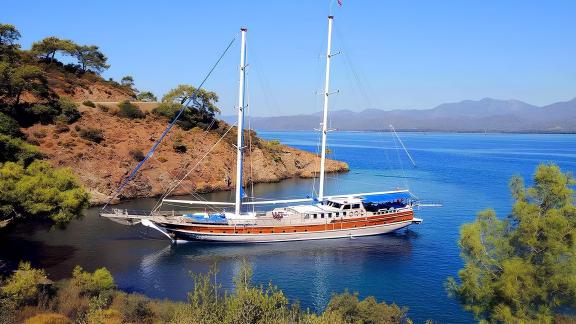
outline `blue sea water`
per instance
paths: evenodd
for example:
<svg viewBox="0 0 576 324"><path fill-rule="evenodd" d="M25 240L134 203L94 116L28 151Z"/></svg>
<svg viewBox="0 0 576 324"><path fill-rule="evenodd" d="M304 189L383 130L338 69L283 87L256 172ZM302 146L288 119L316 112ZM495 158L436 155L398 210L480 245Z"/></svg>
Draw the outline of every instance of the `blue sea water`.
<svg viewBox="0 0 576 324"><path fill-rule="evenodd" d="M74 265L79 264L88 269L104 266L112 271L120 288L144 293L152 297L185 300L193 284L188 272L203 272L216 261L220 267L219 278L224 286L231 289L231 278L238 270L241 260L245 258L253 265L255 282L266 284L271 281L285 292L288 297L313 310L322 310L332 294L347 290L360 292L360 296L375 295L377 299L409 307L409 316L418 323L430 319L442 323L466 323L474 321L472 315L464 311L457 302L447 296L444 286L447 277L456 275L462 265L457 244L460 225L473 220L477 212L486 208L494 208L500 216L508 215L512 201L507 186L510 176L517 174L529 180L539 163L555 162L565 171L576 171L576 135L400 133L400 136L416 163L414 167L398 141L389 133L333 132L329 139L330 157L349 163L350 173L328 176L327 194L390 190L398 187L408 188L423 201L441 203L442 207L421 208L416 216L424 219L424 223L394 234L363 238L251 245L221 245L193 243L173 246L148 229L118 225L97 216L97 209L90 209L82 220L75 221L63 230L49 230L42 228L16 227L1 237L0 261L8 265L24 258L43 268L55 279L69 276ZM317 185L313 180L290 179L279 183L255 185L253 190L257 197L288 198L308 196ZM318 134L310 132L259 132L266 139L278 139L285 144L314 152L318 150ZM154 203L154 199L142 199L125 203L126 207L146 208ZM232 194L226 192L207 195L212 199L228 199Z"/></svg>

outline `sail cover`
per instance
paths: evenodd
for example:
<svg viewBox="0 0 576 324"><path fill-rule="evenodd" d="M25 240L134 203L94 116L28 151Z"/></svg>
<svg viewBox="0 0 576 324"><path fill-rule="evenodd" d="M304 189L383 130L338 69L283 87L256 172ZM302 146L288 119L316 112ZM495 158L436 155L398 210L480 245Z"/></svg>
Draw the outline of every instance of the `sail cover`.
<svg viewBox="0 0 576 324"><path fill-rule="evenodd" d="M413 197L411 193L409 192L394 192L390 193L380 194L376 195L364 196L363 202L383 202L394 201L400 199L408 199Z"/></svg>

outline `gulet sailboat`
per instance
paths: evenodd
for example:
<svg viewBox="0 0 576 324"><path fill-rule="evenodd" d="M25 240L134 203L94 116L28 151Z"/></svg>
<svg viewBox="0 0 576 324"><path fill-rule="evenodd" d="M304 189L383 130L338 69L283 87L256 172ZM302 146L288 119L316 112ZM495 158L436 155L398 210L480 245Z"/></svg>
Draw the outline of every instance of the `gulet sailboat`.
<svg viewBox="0 0 576 324"><path fill-rule="evenodd" d="M254 243L344 238L384 234L404 228L412 224L419 224L423 220L414 217L415 200L413 195L407 190L397 190L331 195L326 195L324 191L328 125L328 114L331 54L333 16L328 16L328 35L324 89L323 117L320 130L322 135L319 177L319 187L317 197L285 200L259 201L243 201L243 171L245 89L246 47L247 29L241 28L241 43L239 79L237 135L236 154L237 152L235 202L225 202L175 199L164 197L161 203L195 206L210 206L215 211L211 212L161 211L159 207L147 213L138 213L120 209L104 209L100 215L125 224L140 224L156 229L174 241L193 241L197 240L219 242ZM263 211L247 210L257 205L268 209ZM233 206L234 210L224 211Z"/></svg>

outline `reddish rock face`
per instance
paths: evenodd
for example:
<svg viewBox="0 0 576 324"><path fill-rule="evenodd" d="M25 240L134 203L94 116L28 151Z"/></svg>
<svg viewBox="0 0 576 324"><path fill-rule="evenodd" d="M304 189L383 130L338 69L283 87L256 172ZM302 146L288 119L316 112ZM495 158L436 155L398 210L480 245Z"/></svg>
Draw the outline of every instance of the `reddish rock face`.
<svg viewBox="0 0 576 324"><path fill-rule="evenodd" d="M31 142L37 143L53 165L61 167L70 167L91 193L91 200L93 204L103 203L111 192L138 162L138 152L145 154L166 127L166 120L149 115L145 119L135 120L115 116L115 104L107 103L110 108L107 113L97 108L82 108L83 114L81 119L69 126L69 131L63 131L54 125L36 125L24 130ZM177 127L168 135L150 160L144 165L139 173L123 193L122 198L134 198L156 196L164 193L168 185L175 179L179 179L188 171L193 168L227 130L229 126L222 122L219 129L207 132L198 128L186 131ZM252 146L246 148L244 176L245 181L264 182L274 182L293 177L313 177L319 169L319 158L314 154L278 144L267 142L252 135ZM206 192L230 189L234 187L236 155L234 146L235 136L234 128L196 167L174 192L174 194L187 194L191 192ZM87 128L101 129L104 138L103 142L97 143L81 138L78 131ZM327 159L326 172L344 172L349 169L346 163ZM186 146L186 152L182 153L174 149L175 141ZM145 111L150 110L149 104L140 108ZM246 144L250 145L250 138L246 138Z"/></svg>

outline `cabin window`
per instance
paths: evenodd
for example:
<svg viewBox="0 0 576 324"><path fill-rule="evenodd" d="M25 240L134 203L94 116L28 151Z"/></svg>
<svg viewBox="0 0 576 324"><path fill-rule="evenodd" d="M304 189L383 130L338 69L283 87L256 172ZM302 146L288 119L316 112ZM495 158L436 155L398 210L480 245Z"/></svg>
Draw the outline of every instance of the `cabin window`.
<svg viewBox="0 0 576 324"><path fill-rule="evenodd" d="M345 216L346 216L346 212L342 212L342 215Z"/></svg>
<svg viewBox="0 0 576 324"><path fill-rule="evenodd" d="M324 218L324 213L321 213L320 216L322 218Z"/></svg>
<svg viewBox="0 0 576 324"><path fill-rule="evenodd" d="M330 218L332 217L332 213L329 213L327 214L329 219Z"/></svg>
<svg viewBox="0 0 576 324"><path fill-rule="evenodd" d="M310 217L310 215L309 214L305 214L304 217L304 219L309 219Z"/></svg>
<svg viewBox="0 0 576 324"><path fill-rule="evenodd" d="M344 205L343 209L344 209L347 210L345 209L350 209L350 205Z"/></svg>
<svg viewBox="0 0 576 324"><path fill-rule="evenodd" d="M335 215L337 218L339 216L339 212L336 212Z"/></svg>
<svg viewBox="0 0 576 324"><path fill-rule="evenodd" d="M317 214L312 214L314 220L315 219L317 218Z"/></svg>
<svg viewBox="0 0 576 324"><path fill-rule="evenodd" d="M360 208L360 204L355 204L351 207L354 209L359 209Z"/></svg>

